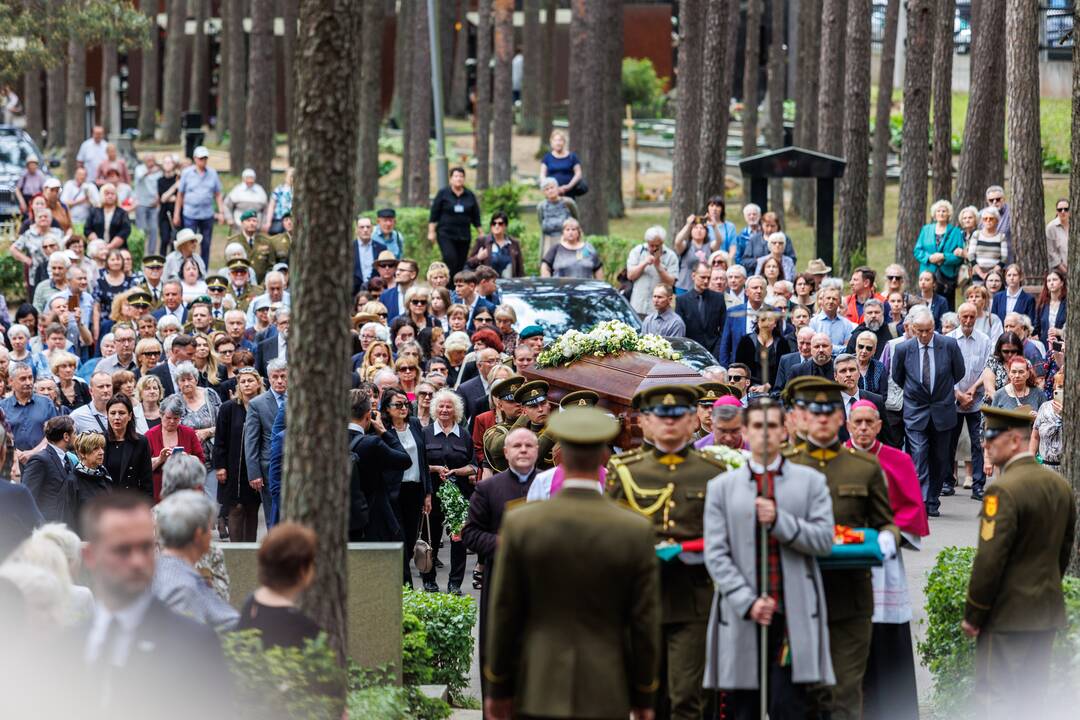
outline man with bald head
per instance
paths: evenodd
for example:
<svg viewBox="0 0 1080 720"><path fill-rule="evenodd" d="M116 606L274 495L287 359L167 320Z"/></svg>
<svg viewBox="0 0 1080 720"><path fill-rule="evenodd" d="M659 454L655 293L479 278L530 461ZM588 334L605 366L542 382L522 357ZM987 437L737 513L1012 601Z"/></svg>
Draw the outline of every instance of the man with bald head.
<svg viewBox="0 0 1080 720"><path fill-rule="evenodd" d="M807 326L800 329L796 335L796 351L781 356L778 365L777 375L771 393L774 397L778 397L795 368L803 362L810 359L812 352L810 348L815 331Z"/></svg>
<svg viewBox="0 0 1080 720"><path fill-rule="evenodd" d="M811 338L810 347L811 352L810 357L792 369L788 381L797 377L804 376L822 377L830 380L834 380L833 355L833 344L829 335L821 332L815 332Z"/></svg>
<svg viewBox="0 0 1080 720"><path fill-rule="evenodd" d="M957 406L958 422L952 433L950 458L954 457L963 428L967 427L971 445L972 481L972 499L978 500L982 498L985 481L985 473L983 468L982 417L981 409L984 399L983 371L992 348L992 342L986 334L975 328L978 310L974 304L966 302L958 306L957 314L961 325L948 335L955 340L963 356L965 369L964 377L956 384L954 391ZM955 488L957 479L951 471L946 493Z"/></svg>

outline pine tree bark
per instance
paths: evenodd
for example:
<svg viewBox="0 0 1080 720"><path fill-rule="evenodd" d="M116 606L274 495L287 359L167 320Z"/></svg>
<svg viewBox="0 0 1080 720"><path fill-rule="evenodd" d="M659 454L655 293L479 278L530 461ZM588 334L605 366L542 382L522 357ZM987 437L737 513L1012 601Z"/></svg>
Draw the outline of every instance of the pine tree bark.
<svg viewBox="0 0 1080 720"><path fill-rule="evenodd" d="M25 113L25 129L37 145L41 143L44 127L44 94L42 86L42 70L39 66L24 73L24 91L22 101Z"/></svg>
<svg viewBox="0 0 1080 720"><path fill-rule="evenodd" d="M352 261L350 244L326 239L352 237L352 218L345 210L353 203L358 124L340 121L355 112L356 98L352 92L342 92L341 79L355 71L356 38L361 37L360 6L351 0L301 0L299 13L300 29L297 42L296 185L296 216L295 255L290 274L295 344L290 350L289 425L304 431L286 433L283 499L285 519L317 529L318 540L315 581L302 597L301 606L326 632L343 665L346 658L346 545L348 466L345 426L348 419L349 331L338 319L349 314L351 279L340 270Z"/></svg>
<svg viewBox="0 0 1080 720"><path fill-rule="evenodd" d="M490 168L490 141L492 106L492 91L490 67L492 56L492 26L493 0L478 0L477 54L476 75L476 149L475 154L477 159L476 174L476 189L485 189L489 186Z"/></svg>
<svg viewBox="0 0 1080 720"><path fill-rule="evenodd" d="M427 207L430 201L430 143L432 120L431 55L428 33L429 17L425 6L419 5L413 14L413 58L411 66L412 79L410 88L409 133L405 140L409 145L409 162L407 169L409 176L408 206Z"/></svg>
<svg viewBox="0 0 1080 720"><path fill-rule="evenodd" d="M153 140L156 129L156 115L158 104L159 60L160 44L159 29L157 23L157 14L158 4L157 0L142 0L140 8L150 21L149 44L141 50L141 82L139 104L138 127L140 138L144 140ZM227 97L227 92L223 92L222 97ZM223 6L223 13L228 11ZM226 7L232 5L226 2Z"/></svg>
<svg viewBox="0 0 1080 720"><path fill-rule="evenodd" d="M869 2L856 0L849 4L846 24L845 79L844 156L848 163L840 186L839 207L839 238L841 277L847 277L856 266L866 263L867 255L866 239L869 149L869 125L871 70L871 6Z"/></svg>
<svg viewBox="0 0 1080 720"><path fill-rule="evenodd" d="M673 177L669 233L672 238L688 216L701 210L697 196L701 132L704 44L705 4L694 0L681 0L679 7L679 42L677 52L676 83L676 124Z"/></svg>
<svg viewBox="0 0 1080 720"><path fill-rule="evenodd" d="M166 30L165 63L163 98L162 141L167 144L176 144L180 142L180 126L185 79L187 75L185 71L185 52L186 40L184 27L186 22L186 0L168 0L168 22Z"/></svg>
<svg viewBox="0 0 1080 720"><path fill-rule="evenodd" d="M725 193L727 139L730 116L731 89L734 82L734 44L730 39L738 30L738 0L707 0L705 19L701 74L709 81L702 83L699 145L703 150L698 157L696 198L695 207L705 207L708 197Z"/></svg>
<svg viewBox="0 0 1080 720"><path fill-rule="evenodd" d="M937 199L949 199L952 194L952 73L954 50L953 36L956 0L938 0L935 21L936 25L933 55L933 82L932 93L933 115L932 164L933 189L932 198Z"/></svg>
<svg viewBox="0 0 1080 720"><path fill-rule="evenodd" d="M983 207L986 187L992 184L1004 184L1004 113L1006 65L1005 0L980 0L973 10L970 90L953 204L957 211L968 205Z"/></svg>
<svg viewBox="0 0 1080 720"><path fill-rule="evenodd" d="M786 80L785 13L786 3L776 0L771 0L769 16L769 44L767 78L768 114L767 144L772 149L778 149L784 146L784 130L783 107L785 98ZM777 215L782 227L784 226L784 182L781 177L769 180L769 210Z"/></svg>
<svg viewBox="0 0 1080 720"><path fill-rule="evenodd" d="M363 24L366 40L363 46L360 74L361 78L360 103L357 109L359 124L358 155L356 176L358 209L362 211L374 209L379 185L379 137L382 120L381 97L382 43L386 6L382 0L370 0L363 4Z"/></svg>
<svg viewBox="0 0 1080 720"><path fill-rule="evenodd" d="M455 117L467 117L469 110L467 67L468 53L468 25L466 17L467 4L466 0L458 0L455 6L455 18L454 27L459 29L454 34L453 67L451 77L451 84L448 90L448 98L449 114Z"/></svg>
<svg viewBox="0 0 1080 720"><path fill-rule="evenodd" d="M247 100L246 114L245 165L255 170L257 181L267 187L272 187L271 163L275 153L274 132L274 105L276 97L274 90L274 0L252 0L249 51L250 91Z"/></svg>
<svg viewBox="0 0 1080 720"><path fill-rule="evenodd" d="M228 28L229 74L230 94L228 98L230 138L229 150L230 156L230 170L232 174L239 175L243 168L246 145L246 100L248 85L248 68L247 38L244 27L247 3L241 0L232 4Z"/></svg>
<svg viewBox="0 0 1080 720"><path fill-rule="evenodd" d="M540 127L540 113L541 91L540 85L541 43L539 21L540 0L524 0L523 51L523 73L521 93L522 103L522 121L518 131L525 135L534 135Z"/></svg>
<svg viewBox="0 0 1080 720"><path fill-rule="evenodd" d="M621 131L625 112L622 97L621 67L624 47L623 30L623 8L618 4L610 3L605 6L607 17L603 20L606 30L601 36L605 55L603 70L604 74L603 97L603 182L608 218L619 218L625 215L622 191L622 146Z"/></svg>
<svg viewBox="0 0 1080 720"><path fill-rule="evenodd" d="M1012 256L1030 276L1041 276L1048 268L1044 223L1044 191L1042 177L1039 82L1039 30L1040 14L1037 6L1025 0L1009 0L1006 13L1007 55L1007 101L1011 200Z"/></svg>
<svg viewBox="0 0 1080 720"><path fill-rule="evenodd" d="M398 123L401 133L402 147L401 166L400 203L407 206L410 195L410 177L409 172L411 147L409 141L411 133L411 91L413 80L413 66L415 62L415 53L405 50L412 45L415 31L413 25L418 8L411 3L401 3L398 10L395 55L397 65L395 71L395 93Z"/></svg>
<svg viewBox="0 0 1080 720"><path fill-rule="evenodd" d="M72 39L68 44L66 74L66 112L67 118L65 138L65 174L69 177L73 177L76 167L76 157L80 146L86 136L83 119L84 115L84 95L86 84L85 59L86 50L82 44Z"/></svg>
<svg viewBox="0 0 1080 720"><path fill-rule="evenodd" d="M1062 414L1062 440L1063 454L1061 471L1071 484L1075 501L1080 502L1080 382L1066 382ZM1071 138L1070 207L1080 207L1080 43L1074 43L1072 61ZM1068 284L1075 288L1080 288L1080 222L1070 222L1067 254ZM1066 378L1080 378L1080 353L1074 351L1065 353L1064 369ZM1080 317L1080 292L1074 292L1067 299L1067 313L1074 317ZM1067 572L1074 577L1080 577L1080 553L1072 552ZM1075 4L1073 11L1073 27L1080 27L1080 4ZM1080 517L1076 528L1080 532Z"/></svg>
<svg viewBox="0 0 1080 720"><path fill-rule="evenodd" d="M55 67L46 72L46 128L47 132L46 145L49 149L57 149L63 147L66 129L66 113L65 109L66 93L66 77L65 62L61 62ZM57 48L57 52L66 54L66 44Z"/></svg>
<svg viewBox="0 0 1080 720"><path fill-rule="evenodd" d="M492 185L499 186L510 182L512 169L513 100L512 95L512 63L514 54L513 31L513 0L494 0L494 39L495 61L494 86L492 108L492 133L493 137L492 150Z"/></svg>
<svg viewBox="0 0 1080 720"><path fill-rule="evenodd" d="M867 234L872 235L881 235L884 231L884 203L888 155L890 143L890 121L900 7L900 0L888 0L886 11L881 54L872 153L872 162L869 181Z"/></svg>
<svg viewBox="0 0 1080 720"><path fill-rule="evenodd" d="M454 23L456 0L437 0L436 5L437 16L434 21L438 23L440 38L440 49L444 106L441 110L444 114L448 112L449 102L448 91L452 86L453 62L455 55L454 36L455 38Z"/></svg>
<svg viewBox="0 0 1080 720"><path fill-rule="evenodd" d="M817 105L819 117L818 148L821 152L836 156L841 155L843 150L844 96L844 60L847 8L848 0L824 0L822 14L820 67L824 70L820 75L820 85Z"/></svg>
<svg viewBox="0 0 1080 720"><path fill-rule="evenodd" d="M908 0L906 62L903 97L904 107L904 124L902 138L902 157L895 261L905 267L909 277L917 277L917 265L913 256L913 249L919 230L926 218L929 119L934 33L934 12L935 0Z"/></svg>
<svg viewBox="0 0 1080 720"><path fill-rule="evenodd" d="M820 91L821 47L821 0L800 0L799 14L798 59L799 80L796 90L796 109L795 138L797 146L810 150L818 149L818 123L817 100ZM795 213L807 223L813 223L816 197L814 180L795 180L793 192L793 206Z"/></svg>
<svg viewBox="0 0 1080 720"><path fill-rule="evenodd" d="M112 132L112 93L111 79L117 75L118 62L116 46L112 44L105 44L100 47L101 57L101 71L100 82L101 92L97 100L97 111L98 123L104 127L107 134Z"/></svg>
<svg viewBox="0 0 1080 720"><path fill-rule="evenodd" d="M761 51L761 24L764 0L746 0L746 22L743 76L742 147L742 158L757 154L758 136L758 106L760 102L759 86ZM750 186L748 177L743 179L743 198L745 203L750 201Z"/></svg>
<svg viewBox="0 0 1080 720"><path fill-rule="evenodd" d="M283 80L286 123L286 130L291 148L293 127L295 116L296 51L298 24L298 4L293 0L281 0L281 13L284 29L282 47L284 76ZM375 44L381 51L382 43L382 15L385 10L381 1L364 2L365 9L368 4L379 7L380 18L375 30L367 31L364 40L364 45ZM381 58L377 55L376 69L381 71ZM375 107L378 111L378 102Z"/></svg>
<svg viewBox="0 0 1080 720"><path fill-rule="evenodd" d="M580 220L585 233L593 235L606 235L608 230L608 214L605 196L604 169L604 128L603 86L607 56L604 50L603 23L605 17L604 0L571 0L572 16L570 30L570 122L571 146L577 150L584 171L592 180L589 193L578 199Z"/></svg>
<svg viewBox="0 0 1080 720"><path fill-rule="evenodd" d="M191 71L188 110L201 113L205 124L207 124L212 110L207 104L207 88L209 72L209 45L206 30L206 23L208 15L208 0L193 0L193 16L195 20L195 32L191 40L192 52Z"/></svg>
<svg viewBox="0 0 1080 720"><path fill-rule="evenodd" d="M540 76L540 127L541 149L546 150L553 127L554 81L555 14L557 6L557 0L545 0L545 17L542 38Z"/></svg>

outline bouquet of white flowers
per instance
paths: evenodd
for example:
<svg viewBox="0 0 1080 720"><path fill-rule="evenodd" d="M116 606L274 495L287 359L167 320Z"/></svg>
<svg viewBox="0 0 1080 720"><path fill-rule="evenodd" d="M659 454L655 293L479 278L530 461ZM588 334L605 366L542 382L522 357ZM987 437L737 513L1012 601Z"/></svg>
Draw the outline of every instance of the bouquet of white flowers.
<svg viewBox="0 0 1080 720"><path fill-rule="evenodd" d="M622 322L613 320L600 323L585 333L577 330L569 330L549 345L537 358L536 365L541 368L568 365L583 357L593 355L601 357L608 355L615 355L625 351L635 351L669 360L677 361L682 356L674 350L666 339L652 334L640 336L634 328Z"/></svg>

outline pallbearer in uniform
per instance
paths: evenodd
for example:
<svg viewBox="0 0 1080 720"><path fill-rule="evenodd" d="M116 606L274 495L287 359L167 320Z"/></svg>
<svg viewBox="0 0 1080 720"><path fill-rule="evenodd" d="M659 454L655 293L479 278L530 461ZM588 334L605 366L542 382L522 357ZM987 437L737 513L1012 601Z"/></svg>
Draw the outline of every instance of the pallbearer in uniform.
<svg viewBox="0 0 1080 720"><path fill-rule="evenodd" d="M696 442L709 435L712 431L712 410L716 401L721 397L729 394L728 386L722 383L709 381L698 385L702 392L702 396L697 403L696 411L698 422L698 427L693 434L692 440Z"/></svg>
<svg viewBox="0 0 1080 720"><path fill-rule="evenodd" d="M727 469L726 465L692 448L691 437L697 423L696 404L702 393L698 387L687 385L659 385L637 392L631 404L642 413L643 431L653 444L612 458L607 466L607 494L652 520L656 543L680 543L686 551L661 565L662 653L661 678L664 684L658 699L658 717L685 720L701 720L706 699L703 687L706 630L714 588L703 561L703 530L705 495L708 481Z"/></svg>
<svg viewBox="0 0 1080 720"><path fill-rule="evenodd" d="M548 499L559 491L565 478L565 471L558 463L560 456L560 449L557 442L551 452L556 466L537 474L528 493L527 500L531 502ZM579 390L567 394L560 400L559 413L574 407L595 407L599 401L599 394L589 390ZM605 471L602 465L599 469L599 487L604 488ZM600 462L607 463L607 456Z"/></svg>
<svg viewBox="0 0 1080 720"><path fill-rule="evenodd" d="M887 483L880 465L874 457L839 443L838 432L845 419L840 384L817 377L813 382L803 381L793 392L794 401L806 415L807 443L786 449L783 454L788 460L815 468L826 475L832 501L835 524L854 528L863 527L877 529L880 548L886 558L895 557L898 537L887 493ZM859 719L862 712L862 682L868 659L872 632L873 594L870 568L823 570L830 641L830 652L837 683L832 687L820 686L814 693L814 706L830 713L834 720Z"/></svg>
<svg viewBox="0 0 1080 720"><path fill-rule="evenodd" d="M1000 476L986 489L980 514L978 547L969 584L962 630L976 639L976 696L982 718L1038 718L1046 699L1052 647L1056 632L1065 626L1065 606L1061 580L1073 551L1076 508L1071 488L1060 475L1040 464L1028 450L1032 418L1027 410L1008 410L984 406L984 448L989 462L1000 468Z"/></svg>
<svg viewBox="0 0 1080 720"><path fill-rule="evenodd" d="M658 684L659 614L658 573L653 534L648 521L606 499L598 490L596 469L619 428L618 421L598 409L575 407L552 417L548 429L562 445L562 465L567 474L562 491L546 502L529 503L506 512L500 531L488 618L484 672L488 694L484 702L485 716L494 720L514 718L591 718L617 720L649 718Z"/></svg>
<svg viewBox="0 0 1080 720"><path fill-rule="evenodd" d="M521 415L513 425L514 428L523 427L531 430L537 435L539 442L539 454L537 462L537 470L545 470L554 466L552 452L555 442L546 432L546 426L550 412L550 407L547 396L549 387L547 382L539 380L535 380L523 384L515 394L514 398L521 406Z"/></svg>
<svg viewBox="0 0 1080 720"><path fill-rule="evenodd" d="M503 445L506 435L520 415L521 407L514 398L516 392L525 383L525 379L517 374L492 383L490 392L493 404L492 409L477 416L474 420L474 429L473 436L475 447L478 434L482 440L476 455L483 458L485 477L507 470L506 458L503 454ZM494 424L486 425L493 420Z"/></svg>

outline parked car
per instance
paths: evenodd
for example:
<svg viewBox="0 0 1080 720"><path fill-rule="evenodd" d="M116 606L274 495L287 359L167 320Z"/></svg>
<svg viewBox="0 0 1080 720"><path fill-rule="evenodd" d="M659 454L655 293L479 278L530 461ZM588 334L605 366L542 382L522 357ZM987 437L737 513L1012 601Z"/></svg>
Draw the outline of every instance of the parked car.
<svg viewBox="0 0 1080 720"><path fill-rule="evenodd" d="M544 328L546 337L551 340L571 329L585 331L599 323L610 320L618 320L640 331L641 322L625 298L605 281L586 279L545 278L514 278L500 280L498 284L503 303L510 305L518 316L517 330L535 324ZM681 362L699 372L704 368L716 364L716 360L709 351L695 341L687 338L669 338L673 348L682 355Z"/></svg>
<svg viewBox="0 0 1080 720"><path fill-rule="evenodd" d="M43 154L34 142L29 134L20 128L10 125L0 125L0 223L8 221L20 214L14 186L25 169L27 156L36 155L44 165L46 161Z"/></svg>

